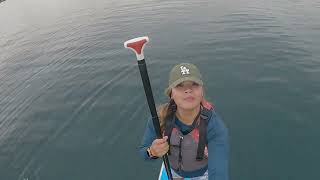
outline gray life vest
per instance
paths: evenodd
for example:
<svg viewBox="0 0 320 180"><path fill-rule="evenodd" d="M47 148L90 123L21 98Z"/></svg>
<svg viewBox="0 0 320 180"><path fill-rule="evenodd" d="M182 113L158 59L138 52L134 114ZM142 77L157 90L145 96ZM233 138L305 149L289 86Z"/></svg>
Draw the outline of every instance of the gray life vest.
<svg viewBox="0 0 320 180"><path fill-rule="evenodd" d="M179 171L192 171L197 170L204 167L208 164L208 159L207 136L207 124L211 117L212 113L212 108L208 109L204 107L201 107L201 110L195 119L190 130L190 131L182 133L179 128L175 123L175 112L167 119L164 132L164 136L168 136L168 141L170 146L169 155L169 161L172 169Z"/></svg>

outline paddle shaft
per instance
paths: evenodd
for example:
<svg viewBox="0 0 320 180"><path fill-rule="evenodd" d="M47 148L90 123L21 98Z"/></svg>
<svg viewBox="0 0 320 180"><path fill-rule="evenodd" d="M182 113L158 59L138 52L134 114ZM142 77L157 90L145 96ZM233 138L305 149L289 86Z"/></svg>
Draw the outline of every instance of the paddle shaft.
<svg viewBox="0 0 320 180"><path fill-rule="evenodd" d="M149 107L152 117L152 119L153 123L157 138L162 138L162 137L159 120L156 109L152 91L148 74L146 64L144 59L138 61L138 65L145 92L145 93ZM173 180L173 179L169 162L168 156L166 153L162 158L164 163L167 174L168 174L169 180Z"/></svg>

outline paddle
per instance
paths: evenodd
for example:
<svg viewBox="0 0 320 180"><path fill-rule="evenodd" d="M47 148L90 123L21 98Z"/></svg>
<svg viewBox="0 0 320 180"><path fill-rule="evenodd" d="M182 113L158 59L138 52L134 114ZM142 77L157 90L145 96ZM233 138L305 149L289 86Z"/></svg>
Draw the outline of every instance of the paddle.
<svg viewBox="0 0 320 180"><path fill-rule="evenodd" d="M129 40L124 43L124 47L133 50L135 53L137 58L138 64L139 69L143 84L145 93L149 107L152 117L152 119L157 138L162 138L162 137L159 120L157 113L153 96L149 78L145 61L143 50L146 43L149 42L149 38L146 36L144 37L140 37ZM164 163L167 174L168 174L169 180L173 180L171 172L171 170L167 154L165 154L162 158Z"/></svg>

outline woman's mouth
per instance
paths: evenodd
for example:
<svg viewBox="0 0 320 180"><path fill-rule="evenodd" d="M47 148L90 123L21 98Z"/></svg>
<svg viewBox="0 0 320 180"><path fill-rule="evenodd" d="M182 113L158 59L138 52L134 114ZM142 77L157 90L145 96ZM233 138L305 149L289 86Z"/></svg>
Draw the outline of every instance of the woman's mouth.
<svg viewBox="0 0 320 180"><path fill-rule="evenodd" d="M188 97L183 99L186 101L192 101L196 98L192 97Z"/></svg>

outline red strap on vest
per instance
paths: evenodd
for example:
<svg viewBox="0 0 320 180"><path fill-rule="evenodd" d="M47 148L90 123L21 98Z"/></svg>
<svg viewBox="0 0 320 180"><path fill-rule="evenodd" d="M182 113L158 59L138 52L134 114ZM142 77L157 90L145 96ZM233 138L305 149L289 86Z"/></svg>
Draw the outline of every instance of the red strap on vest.
<svg viewBox="0 0 320 180"><path fill-rule="evenodd" d="M206 108L206 109L210 109L209 110L214 108L214 105L209 102L205 99L203 97L203 100L201 102L202 106Z"/></svg>

